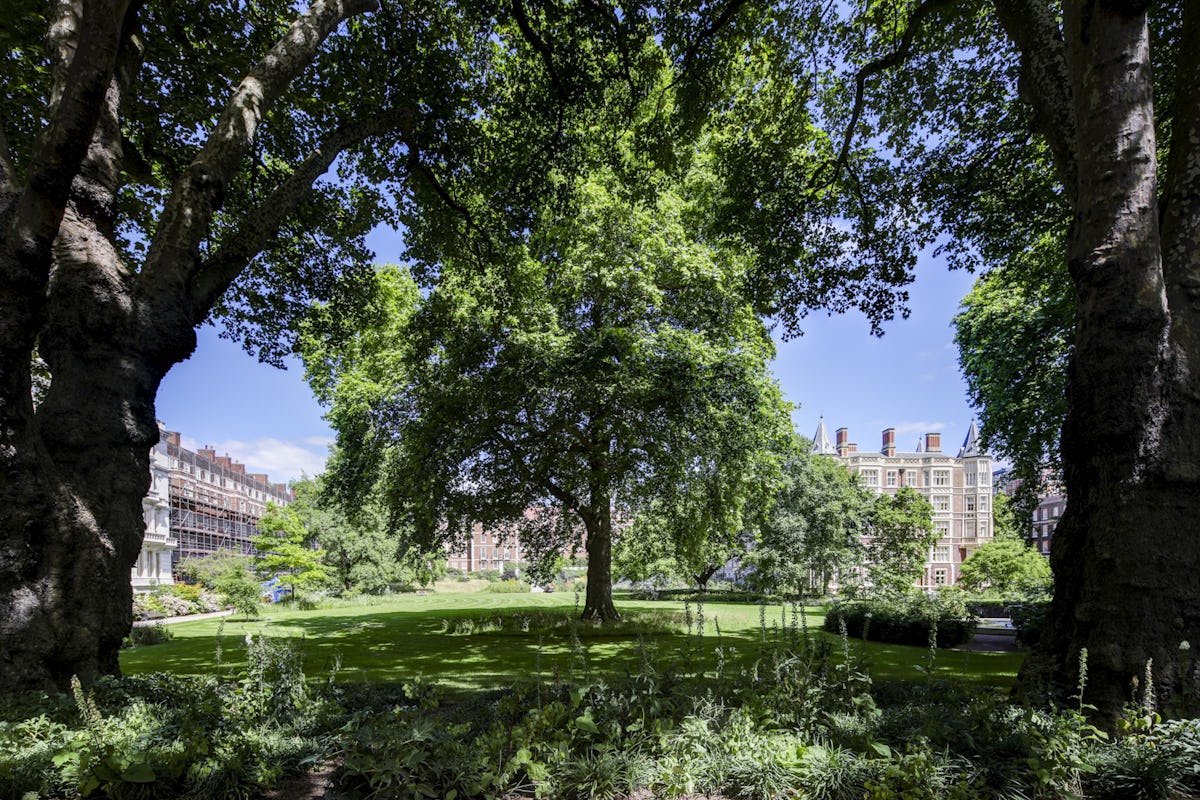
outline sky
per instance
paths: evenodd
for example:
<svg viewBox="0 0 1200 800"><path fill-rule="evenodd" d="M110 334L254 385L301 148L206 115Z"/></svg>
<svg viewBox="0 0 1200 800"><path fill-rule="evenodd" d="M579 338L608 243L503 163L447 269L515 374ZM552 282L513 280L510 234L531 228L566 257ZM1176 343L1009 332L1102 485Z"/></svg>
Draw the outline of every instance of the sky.
<svg viewBox="0 0 1200 800"><path fill-rule="evenodd" d="M863 451L880 447L882 429L895 427L899 450L913 450L921 433L942 432L943 450L956 452L974 416L958 366L951 321L975 276L948 268L929 255L918 262L915 281L909 286L911 316L888 323L883 337L872 337L868 322L858 312L832 317L817 312L804 321L804 336L778 342L773 370L787 399L798 406L792 417L798 432L811 438L822 415L831 434L839 427L848 427L850 439ZM251 472L267 472L273 480L288 481L320 473L335 436L303 378L303 368L293 359L285 370L259 363L237 344L220 338L212 326L201 329L197 350L189 360L175 366L161 384L156 413L169 430L179 431L189 449L208 446L245 464ZM380 262L399 261L401 241L393 231L377 230L368 239Z"/></svg>

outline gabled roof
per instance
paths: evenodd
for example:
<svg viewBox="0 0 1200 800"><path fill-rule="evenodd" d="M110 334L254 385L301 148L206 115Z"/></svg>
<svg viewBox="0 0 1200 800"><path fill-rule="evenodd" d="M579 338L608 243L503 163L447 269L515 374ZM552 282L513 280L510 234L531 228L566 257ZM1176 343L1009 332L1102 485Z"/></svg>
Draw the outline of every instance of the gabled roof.
<svg viewBox="0 0 1200 800"><path fill-rule="evenodd" d="M979 456L983 454L980 447L977 427L973 419L961 448L958 453L959 458Z"/></svg>
<svg viewBox="0 0 1200 800"><path fill-rule="evenodd" d="M812 454L820 454L835 455L837 452L830 439L825 425L823 417L821 417L816 431L813 438Z"/></svg>

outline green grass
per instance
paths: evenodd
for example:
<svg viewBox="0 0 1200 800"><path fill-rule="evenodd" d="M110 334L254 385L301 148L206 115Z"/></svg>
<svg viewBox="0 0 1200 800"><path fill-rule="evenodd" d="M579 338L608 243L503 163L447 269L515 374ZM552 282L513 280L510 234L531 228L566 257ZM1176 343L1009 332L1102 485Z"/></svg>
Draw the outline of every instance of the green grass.
<svg viewBox="0 0 1200 800"><path fill-rule="evenodd" d="M302 638L306 675L319 679L340 658L339 681L402 682L418 675L437 680L455 695L506 685L535 675L539 667L543 677L581 678L634 670L644 656L659 664L684 663L688 657L712 671L721 647L728 666L753 662L763 636L758 605L707 604L703 637L687 636L683 603L617 600L625 621L614 627L576 623L574 594L437 593L402 596L305 611L281 607L263 607L264 619L249 622L233 617L172 625L173 641L122 652L121 665L126 675L160 671L182 674L211 674L218 669L216 653L220 631L223 671L237 670L244 665L246 635ZM938 676L984 686L1009 687L1023 658L1023 654L940 651L936 663ZM875 680L924 680L925 676L918 668L928 661L927 649L850 641L852 657L866 661ZM804 611L810 635L827 639L837 655L843 647L838 637L819 631L823 616L821 609L812 606ZM776 605L766 609L767 639L779 628L794 625L789 612Z"/></svg>

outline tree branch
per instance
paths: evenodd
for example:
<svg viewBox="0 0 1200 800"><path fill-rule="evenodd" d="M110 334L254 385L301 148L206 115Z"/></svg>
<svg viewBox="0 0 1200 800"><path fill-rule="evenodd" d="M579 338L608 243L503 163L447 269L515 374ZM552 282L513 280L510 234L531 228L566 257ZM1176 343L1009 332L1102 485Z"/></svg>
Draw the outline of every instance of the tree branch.
<svg viewBox="0 0 1200 800"><path fill-rule="evenodd" d="M858 124L864 111L866 82L872 77L901 64L910 56L912 46L924 23L931 16L954 5L958 0L924 0L912 13L899 43L892 52L870 62L858 70L855 76L855 95L850 116L837 157L830 165L831 172L829 178L812 189L813 194L829 187L838 181L848 159Z"/></svg>
<svg viewBox="0 0 1200 800"><path fill-rule="evenodd" d="M86 32L75 47L62 94L36 142L23 186L18 188L11 162L5 168L12 182L7 188L10 196L4 229L0 231L0 341L4 341L5 362L10 348L23 349L27 338L31 347L33 332L21 329L36 325L44 303L44 289L49 274L52 244L60 226L72 183L85 156L115 69L129 0L95 0L84 5L82 29ZM0 370L27 369L27 363L22 366L3 363Z"/></svg>
<svg viewBox="0 0 1200 800"><path fill-rule="evenodd" d="M189 286L190 304L195 316L192 324L199 324L229 286L275 235L283 221L311 196L313 184L331 165L340 153L365 140L397 128L411 129L416 113L411 107L382 112L364 121L341 127L329 135L266 198L257 208L245 215L243 223L198 270Z"/></svg>
<svg viewBox="0 0 1200 800"><path fill-rule="evenodd" d="M1076 190L1076 134L1074 104L1066 61L1066 51L1058 21L1053 11L1044 0L996 0L996 12L1001 25L1021 55L1020 92L1034 109L1034 128L1045 137L1051 150L1060 179L1067 192L1073 195Z"/></svg>
<svg viewBox="0 0 1200 800"><path fill-rule="evenodd" d="M494 430L495 439L509 455L517 469L523 473L527 482L534 486L543 489L569 509L578 511L584 507L573 494L560 486L554 481L548 478L535 478L519 455L518 447L501 433Z"/></svg>
<svg viewBox="0 0 1200 800"><path fill-rule="evenodd" d="M552 48L534 31L528 19L524 5L523 0L512 0L511 4L514 18L523 37L526 41L539 55L561 102L566 100L566 89L554 65L554 56Z"/></svg>
<svg viewBox="0 0 1200 800"><path fill-rule="evenodd" d="M199 267L199 245L210 229L213 216L222 204L224 189L237 173L243 159L255 140L258 127L267 112L294 79L311 65L325 39L347 18L376 8L376 0L314 0L306 13L295 20L285 34L249 72L238 85L200 153L175 184L165 206L157 232L151 244L143 273L154 285L161 281L169 285L161 288L169 293L190 281Z"/></svg>

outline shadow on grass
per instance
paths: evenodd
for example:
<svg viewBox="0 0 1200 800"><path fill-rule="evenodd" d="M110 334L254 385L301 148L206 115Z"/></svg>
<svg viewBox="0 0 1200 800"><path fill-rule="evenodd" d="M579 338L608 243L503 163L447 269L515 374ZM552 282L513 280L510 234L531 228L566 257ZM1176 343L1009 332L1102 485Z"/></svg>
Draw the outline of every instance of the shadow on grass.
<svg viewBox="0 0 1200 800"><path fill-rule="evenodd" d="M262 635L302 640L305 673L312 679L322 679L339 662L338 681L401 682L420 676L438 681L453 695L510 685L536 676L576 680L620 675L636 670L647 659L658 669L713 672L722 661L727 672L750 667L763 655L763 643L801 636L798 622L788 619L786 609L773 608L765 627L758 606L710 605L705 610L705 633L702 637L677 625L685 606L675 602L626 602L619 608L628 621L617 631L574 622L570 595L562 598L476 595L406 602L393 606L302 611L270 609L270 619L207 621L177 625L173 641L123 652L122 669L129 674L160 671L182 674L230 674L245 667L245 637ZM1023 658L1023 654L939 651L934 665L937 677L982 686L1008 688ZM852 659L865 665L875 679L924 680L927 676L918 669L928 661L926 648L849 641ZM818 609L806 609L810 642L827 641L832 659L841 660L843 646L838 637L817 630L822 615ZM518 626L523 614L531 621L528 632ZM488 630L488 619L501 621ZM220 668L216 658L220 633Z"/></svg>

